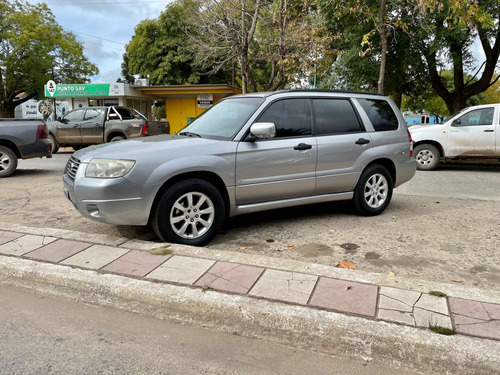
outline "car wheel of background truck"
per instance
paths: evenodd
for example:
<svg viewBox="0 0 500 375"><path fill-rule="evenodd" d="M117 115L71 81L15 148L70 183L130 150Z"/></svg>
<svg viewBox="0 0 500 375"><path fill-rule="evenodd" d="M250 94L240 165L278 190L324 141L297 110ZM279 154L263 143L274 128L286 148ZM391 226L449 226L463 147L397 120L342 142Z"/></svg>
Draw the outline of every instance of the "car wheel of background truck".
<svg viewBox="0 0 500 375"><path fill-rule="evenodd" d="M222 226L225 216L225 208L223 199L217 188L208 182L200 179L188 179L173 184L168 190L164 192L158 203L153 216L152 225L155 232L160 239L166 242L172 242L196 246L203 246L215 236Z"/></svg>
<svg viewBox="0 0 500 375"><path fill-rule="evenodd" d="M415 158L417 162L417 170L423 170L430 171L436 169L439 163L440 159L440 153L438 149L434 146L430 144L420 144L414 148L414 152Z"/></svg>
<svg viewBox="0 0 500 375"><path fill-rule="evenodd" d="M16 154L9 148L4 146L0 146L0 177L7 177L13 174L16 169L18 164L18 160Z"/></svg>
<svg viewBox="0 0 500 375"><path fill-rule="evenodd" d="M110 139L110 142L114 142L121 141L125 139L125 137L123 136L117 135L119 136L115 136Z"/></svg>
<svg viewBox="0 0 500 375"><path fill-rule="evenodd" d="M59 148L59 146L54 136L55 135L50 134L49 133L48 138L51 143L51 153L54 154L58 152Z"/></svg>
<svg viewBox="0 0 500 375"><path fill-rule="evenodd" d="M392 197L393 189L393 183L391 175L386 168L380 165L374 164L364 170L356 186L353 199L355 208L361 215L368 216L380 215L388 206Z"/></svg>

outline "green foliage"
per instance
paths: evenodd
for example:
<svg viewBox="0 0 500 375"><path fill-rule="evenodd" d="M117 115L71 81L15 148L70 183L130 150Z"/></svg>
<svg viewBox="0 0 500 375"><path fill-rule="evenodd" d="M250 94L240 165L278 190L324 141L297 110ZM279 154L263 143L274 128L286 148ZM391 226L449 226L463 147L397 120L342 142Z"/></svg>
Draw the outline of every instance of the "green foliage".
<svg viewBox="0 0 500 375"><path fill-rule="evenodd" d="M154 108L154 114L156 119L162 119L166 118L166 105L164 104L162 105Z"/></svg>
<svg viewBox="0 0 500 375"><path fill-rule="evenodd" d="M176 1L169 4L157 19L148 19L141 22L135 27L135 33L126 49L122 74L137 75L144 77L149 76L151 84L194 84L203 83L230 82L230 75L226 73L215 75L209 75L207 69L200 69L194 65L194 58L189 48L189 41L187 34L193 27L188 21L189 17L186 8Z"/></svg>
<svg viewBox="0 0 500 375"><path fill-rule="evenodd" d="M63 83L74 83L87 81L87 77L98 73L97 67L84 56L82 43L76 41L75 35L62 29L57 23L53 14L45 4L30 5L22 1L14 1L0 0L0 101L0 116L12 117L15 106L32 97L43 94L43 85L50 79ZM25 99L14 101L17 95L23 92L27 95Z"/></svg>

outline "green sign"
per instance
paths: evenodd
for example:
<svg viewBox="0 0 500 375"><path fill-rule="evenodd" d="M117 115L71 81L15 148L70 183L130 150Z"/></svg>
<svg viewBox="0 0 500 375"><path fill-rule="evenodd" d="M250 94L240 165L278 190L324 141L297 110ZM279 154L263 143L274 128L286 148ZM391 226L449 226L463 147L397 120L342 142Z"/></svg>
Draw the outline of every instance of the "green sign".
<svg viewBox="0 0 500 375"><path fill-rule="evenodd" d="M92 97L109 96L110 90L110 84L56 84L54 93L53 88L50 92L45 84L45 97Z"/></svg>

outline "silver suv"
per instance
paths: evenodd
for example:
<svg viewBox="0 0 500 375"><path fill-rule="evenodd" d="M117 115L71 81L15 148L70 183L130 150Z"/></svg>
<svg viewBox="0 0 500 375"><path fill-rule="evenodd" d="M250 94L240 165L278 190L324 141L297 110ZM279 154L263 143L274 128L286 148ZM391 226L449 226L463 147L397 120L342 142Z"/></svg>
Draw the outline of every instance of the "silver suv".
<svg viewBox="0 0 500 375"><path fill-rule="evenodd" d="M227 217L259 211L306 204L350 199L361 215L377 215L383 212L391 200L393 188L411 179L415 175L416 163L412 156L411 140L404 119L390 98L374 94L308 90L294 90L234 96L221 100L177 134L142 138L86 148L75 153L68 162L63 177L66 196L81 214L91 219L121 225L146 225L150 223L161 240L199 246L206 244L214 237Z"/></svg>

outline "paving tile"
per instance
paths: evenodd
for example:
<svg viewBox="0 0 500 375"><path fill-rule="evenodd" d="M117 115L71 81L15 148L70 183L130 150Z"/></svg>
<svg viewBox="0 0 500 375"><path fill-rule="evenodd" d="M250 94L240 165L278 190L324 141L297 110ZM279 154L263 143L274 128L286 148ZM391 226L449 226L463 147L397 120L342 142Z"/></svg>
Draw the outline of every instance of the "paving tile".
<svg viewBox="0 0 500 375"><path fill-rule="evenodd" d="M291 272L274 270L267 269L252 289L249 294L255 296L302 304L306 305L318 278L317 276Z"/></svg>
<svg viewBox="0 0 500 375"><path fill-rule="evenodd" d="M39 248L24 255L24 257L32 259L50 262L57 263L87 248L91 246L90 244L74 241L59 239L49 244Z"/></svg>
<svg viewBox="0 0 500 375"><path fill-rule="evenodd" d="M114 260L120 257L131 250L128 249L105 246L97 245L93 245L85 250L61 262L61 264L69 265L96 270L101 268L112 262Z"/></svg>
<svg viewBox="0 0 500 375"><path fill-rule="evenodd" d="M23 234L13 232L5 231L0 230L0 245L11 241L23 236Z"/></svg>
<svg viewBox="0 0 500 375"><path fill-rule="evenodd" d="M42 236L34 235L24 235L20 237L4 244L0 246L0 253L3 254L14 255L21 256L27 253L57 240L57 238L51 237Z"/></svg>
<svg viewBox="0 0 500 375"><path fill-rule="evenodd" d="M445 315L449 315L448 307L446 298L434 296L429 294L423 294L419 300L418 300L414 306L415 308L419 308L421 309L438 313Z"/></svg>
<svg viewBox="0 0 500 375"><path fill-rule="evenodd" d="M387 287L381 287L379 292L380 296L379 304L379 308L383 309L392 310L411 313L415 304L420 298L422 293L413 291L395 288Z"/></svg>
<svg viewBox="0 0 500 375"><path fill-rule="evenodd" d="M378 287L374 285L365 284L321 277L311 299L310 304L312 306L329 309L341 312L371 317L375 317Z"/></svg>
<svg viewBox="0 0 500 375"><path fill-rule="evenodd" d="M455 324L455 328L458 333L489 339L500 340L500 305L456 298L449 298L450 310Z"/></svg>
<svg viewBox="0 0 500 375"><path fill-rule="evenodd" d="M415 318L416 325L419 327L423 327L427 328L431 326L435 326L452 329L452 324L451 319L449 316L438 313L431 311L418 308L415 308L413 314Z"/></svg>
<svg viewBox="0 0 500 375"><path fill-rule="evenodd" d="M195 285L205 287L209 287L218 290L242 294L246 294L260 276L264 270L263 268L226 262L217 262L210 270L197 281Z"/></svg>
<svg viewBox="0 0 500 375"><path fill-rule="evenodd" d="M413 313L398 311L393 310L379 309L377 314L377 318L381 320L403 324L412 326L416 325Z"/></svg>
<svg viewBox="0 0 500 375"><path fill-rule="evenodd" d="M211 268L215 262L214 260L210 260L183 256L174 256L167 261L148 275L147 278L157 279L160 280L186 284L192 284Z"/></svg>
<svg viewBox="0 0 500 375"><path fill-rule="evenodd" d="M171 255L166 256L152 255L145 251L137 250L130 250L130 251L101 269L101 270L125 275L143 277L163 263L171 257Z"/></svg>

